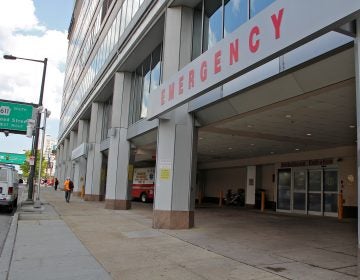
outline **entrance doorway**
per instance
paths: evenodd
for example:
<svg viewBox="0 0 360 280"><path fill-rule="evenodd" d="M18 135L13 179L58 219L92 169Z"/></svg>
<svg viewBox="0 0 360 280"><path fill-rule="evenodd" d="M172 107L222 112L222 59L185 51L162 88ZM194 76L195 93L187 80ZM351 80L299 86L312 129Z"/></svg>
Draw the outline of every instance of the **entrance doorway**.
<svg viewBox="0 0 360 280"><path fill-rule="evenodd" d="M337 202L338 194L338 170L335 168L316 168L312 169L308 168L287 168L287 169L278 169L277 206L277 211L283 211L313 215L336 216L338 208Z"/></svg>

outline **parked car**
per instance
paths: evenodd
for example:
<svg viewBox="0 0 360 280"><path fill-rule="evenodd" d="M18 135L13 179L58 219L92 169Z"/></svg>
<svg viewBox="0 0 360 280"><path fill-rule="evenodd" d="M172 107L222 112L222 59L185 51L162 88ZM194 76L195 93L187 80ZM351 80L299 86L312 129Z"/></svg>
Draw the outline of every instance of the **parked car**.
<svg viewBox="0 0 360 280"><path fill-rule="evenodd" d="M19 178L18 173L14 166L10 165L0 165L0 206L2 206L6 207L9 212L13 211L14 207L18 206L17 205L18 199L18 186Z"/></svg>

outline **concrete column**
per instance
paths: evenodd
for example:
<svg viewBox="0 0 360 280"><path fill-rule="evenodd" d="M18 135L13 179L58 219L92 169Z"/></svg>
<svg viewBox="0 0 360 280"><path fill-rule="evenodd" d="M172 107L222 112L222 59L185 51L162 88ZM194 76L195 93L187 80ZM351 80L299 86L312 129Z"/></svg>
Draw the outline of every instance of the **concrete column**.
<svg viewBox="0 0 360 280"><path fill-rule="evenodd" d="M69 157L69 138L65 138L64 141L64 146L63 163L65 167L64 170L64 180L68 177L70 177L70 173L71 163Z"/></svg>
<svg viewBox="0 0 360 280"><path fill-rule="evenodd" d="M247 166L247 173L246 192L246 199L245 204L249 206L254 206L255 204L255 198L256 180L256 166Z"/></svg>
<svg viewBox="0 0 360 280"><path fill-rule="evenodd" d="M65 155L65 140L62 145L61 143L61 157L60 155L61 163L60 161L61 165L60 173L59 184L63 185L62 184L64 183L65 179L66 166Z"/></svg>
<svg viewBox="0 0 360 280"><path fill-rule="evenodd" d="M183 229L193 227L194 221L195 187L196 164L197 131L194 125L194 120L192 115L188 114L187 109L187 105L183 105L175 110L170 114L171 118L166 120L162 119L159 120L157 148L156 185L154 207L153 228ZM164 81L183 66L190 62L191 58L192 22L192 10L184 7L177 7L175 8L168 8L166 13L164 43Z"/></svg>
<svg viewBox="0 0 360 280"><path fill-rule="evenodd" d="M356 22L356 29L357 33L354 42L354 47L355 73L356 93L356 97L357 131L357 139L360 139L360 18ZM360 253L360 198L360 183L359 177L360 179L360 141L357 141L357 177L358 209L358 253Z"/></svg>
<svg viewBox="0 0 360 280"><path fill-rule="evenodd" d="M104 199L100 194L101 165L102 163L102 155L100 151L101 134L102 126L103 111L104 107L102 103L93 103L91 110L91 116L89 132L89 148L87 162L85 197L83 198L86 200L99 201Z"/></svg>
<svg viewBox="0 0 360 280"><path fill-rule="evenodd" d="M131 73L116 73L114 87L112 113L111 126L109 156L109 163L107 172L106 199L106 204L104 208L125 210L131 208L131 195L128 178L130 150L130 144L127 140L128 119L131 87Z"/></svg>
<svg viewBox="0 0 360 280"><path fill-rule="evenodd" d="M68 160L69 172L69 178L70 176L71 180L74 180L74 164L76 163L72 162L71 157L73 149L76 147L77 139L77 133L76 131L72 131L70 132L69 147L68 156L69 162Z"/></svg>
<svg viewBox="0 0 360 280"><path fill-rule="evenodd" d="M87 160L87 156L81 156L81 157L75 160L74 171L74 194L79 195L81 190L81 185L84 184L85 186ZM86 144L87 144L89 131L89 121L87 120L79 120L77 136L77 141L73 149L74 149L85 143ZM80 178L83 178L83 182L81 182Z"/></svg>
<svg viewBox="0 0 360 280"><path fill-rule="evenodd" d="M58 146L56 150L56 155L55 160L56 158L54 169L55 167L54 177L59 178L59 171L58 173L59 167L60 151L60 147Z"/></svg>

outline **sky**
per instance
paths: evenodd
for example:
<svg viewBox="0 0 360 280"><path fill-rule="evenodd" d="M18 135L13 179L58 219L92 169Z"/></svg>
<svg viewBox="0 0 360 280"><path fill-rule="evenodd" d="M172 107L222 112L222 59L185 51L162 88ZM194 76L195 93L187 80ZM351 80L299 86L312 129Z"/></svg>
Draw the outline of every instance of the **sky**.
<svg viewBox="0 0 360 280"><path fill-rule="evenodd" d="M0 12L0 99L33 103L38 103L39 99L43 68L43 63L20 60L4 60L2 55L9 54L19 57L41 60L48 59L43 102L44 107L51 111L47 124L46 134L57 138L58 132L64 76L68 44L67 33L73 9L74 0L13 0L9 1L2 1ZM0 133L0 152L19 153L31 149L31 139L23 135L10 134L7 138L4 133Z"/></svg>

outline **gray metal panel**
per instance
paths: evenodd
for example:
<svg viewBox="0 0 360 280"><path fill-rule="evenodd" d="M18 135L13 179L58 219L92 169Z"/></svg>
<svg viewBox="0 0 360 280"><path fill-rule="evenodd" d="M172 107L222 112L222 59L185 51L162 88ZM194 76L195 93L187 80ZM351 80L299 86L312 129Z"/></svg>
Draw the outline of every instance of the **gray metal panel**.
<svg viewBox="0 0 360 280"><path fill-rule="evenodd" d="M110 146L110 138L108 138L104 139L102 142L101 140L100 147L100 151L108 150Z"/></svg>
<svg viewBox="0 0 360 280"><path fill-rule="evenodd" d="M158 127L158 125L159 121L157 119L152 121L148 121L144 119L143 119L134 124L130 125L128 128L127 139L130 140L130 139L145 133Z"/></svg>
<svg viewBox="0 0 360 280"><path fill-rule="evenodd" d="M299 65L305 62L329 52L349 43L353 42L353 38L336 32L330 32L316 39L289 52L284 55L283 64L283 70L287 70L291 68Z"/></svg>

